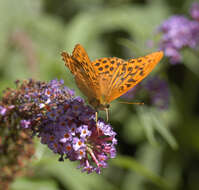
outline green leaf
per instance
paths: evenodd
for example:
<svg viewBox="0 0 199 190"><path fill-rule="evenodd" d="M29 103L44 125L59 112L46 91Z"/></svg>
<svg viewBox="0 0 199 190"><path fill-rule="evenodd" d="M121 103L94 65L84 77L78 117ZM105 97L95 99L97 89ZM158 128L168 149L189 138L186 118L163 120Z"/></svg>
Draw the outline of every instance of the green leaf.
<svg viewBox="0 0 199 190"><path fill-rule="evenodd" d="M50 158L47 156L42 157L39 162L35 163L36 171L35 169L35 174L38 176L50 176L52 177L61 183L66 189L83 190L91 190L96 189L94 190L108 189L106 190L117 189L114 186L103 178L103 175L99 175L95 173L90 174L84 173L81 172L81 169L76 169L77 165L68 160L61 162L58 161L57 155L55 156L52 155Z"/></svg>
<svg viewBox="0 0 199 190"><path fill-rule="evenodd" d="M49 179L47 180L41 179L40 181L39 179L35 180L26 178L18 178L12 185L11 190L28 190L26 189L31 190L59 190L58 186L55 182L55 181Z"/></svg>
<svg viewBox="0 0 199 190"><path fill-rule="evenodd" d="M182 53L183 55L183 62L186 67L192 71L195 75L199 77L199 65L198 61L199 57L199 52L195 50L192 50L187 48L185 49L184 49Z"/></svg>
<svg viewBox="0 0 199 190"><path fill-rule="evenodd" d="M154 136L154 132L155 130L159 132L161 135L173 149L177 149L178 147L178 145L175 139L168 129L166 123L163 118L162 115L163 112L157 110L157 108L148 108L145 106L139 107L138 109L137 107L138 115L145 131L148 139L151 144L156 145L158 144Z"/></svg>
<svg viewBox="0 0 199 190"><path fill-rule="evenodd" d="M167 189L171 189L168 182L161 177L152 172L146 168L141 164L134 159L134 158L126 156L117 156L117 158L113 159L111 162L112 164L122 168L124 169L128 169L133 171L145 177L159 187L166 190Z"/></svg>
<svg viewBox="0 0 199 190"><path fill-rule="evenodd" d="M152 108L150 111L151 118L154 124L154 127L162 136L168 143L172 148L176 150L178 147L177 141L176 141L174 137L170 132L167 127L165 122L161 116L161 113L156 110Z"/></svg>
<svg viewBox="0 0 199 190"><path fill-rule="evenodd" d="M147 139L148 139L151 144L157 146L158 144L155 138L154 133L153 123L150 117L150 116L149 112L145 111L148 109L144 106L141 106L137 108L138 116L140 120L140 124L141 123L144 130L146 134Z"/></svg>

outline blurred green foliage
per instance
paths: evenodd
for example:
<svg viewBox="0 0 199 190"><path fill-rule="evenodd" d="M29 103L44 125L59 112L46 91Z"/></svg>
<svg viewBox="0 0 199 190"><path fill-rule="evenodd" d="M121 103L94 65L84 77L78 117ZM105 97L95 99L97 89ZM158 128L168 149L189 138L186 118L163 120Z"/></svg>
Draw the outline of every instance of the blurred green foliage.
<svg viewBox="0 0 199 190"><path fill-rule="evenodd" d="M165 111L161 111L145 106L121 105L116 102L112 102L110 117L110 122L117 132L118 144L118 157L110 162L110 166L100 175L94 174L87 175L75 169L76 165L68 161L63 163L57 161L57 156L52 154L45 146L37 143L37 150L34 161L30 166L32 173L15 181L12 186L12 190L34 189L43 190L56 190L60 189L83 190L112 189L117 190L136 189L134 190L165 189L194 190L199 189L199 111L198 107L199 83L199 73L198 56L189 51L183 52L184 64L173 66L164 61L153 71L152 75L162 75L169 83L171 93L169 109ZM65 66L61 59L60 53L64 50L71 52L75 44L79 43L84 46L92 60L104 56L117 56L125 59L130 57L143 55L149 52L155 51L158 47L150 48L146 46L147 40L158 41L155 31L163 20L174 14L187 14L192 1L184 0L100 0L22 0L18 1L8 0L0 0L0 92L7 87L14 87L13 81L19 79L34 78L38 80L64 79L66 85L76 90L77 94L81 94L76 86L72 76Z"/></svg>

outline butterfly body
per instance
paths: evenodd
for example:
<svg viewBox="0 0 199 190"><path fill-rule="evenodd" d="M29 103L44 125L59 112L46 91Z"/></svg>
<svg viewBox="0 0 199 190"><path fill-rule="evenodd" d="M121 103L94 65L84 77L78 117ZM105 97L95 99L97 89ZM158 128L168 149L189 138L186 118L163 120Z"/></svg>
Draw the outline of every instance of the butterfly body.
<svg viewBox="0 0 199 190"><path fill-rule="evenodd" d="M77 44L74 49L72 55L70 55L66 52L62 52L62 56L66 66L67 66L74 76L76 83L79 88L87 97L90 104L97 110L106 110L109 106L112 101L125 93L132 88L147 76L153 69L163 56L163 52L161 51L146 55L146 56L135 59L130 59L126 61L122 59L115 57L109 57L101 58L91 62L86 52L83 47L79 44Z"/></svg>

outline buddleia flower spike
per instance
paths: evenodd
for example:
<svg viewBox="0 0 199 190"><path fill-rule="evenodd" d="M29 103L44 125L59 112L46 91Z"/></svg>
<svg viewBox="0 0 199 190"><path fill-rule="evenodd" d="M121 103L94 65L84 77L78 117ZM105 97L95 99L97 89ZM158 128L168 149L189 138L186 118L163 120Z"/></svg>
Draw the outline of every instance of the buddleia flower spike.
<svg viewBox="0 0 199 190"><path fill-rule="evenodd" d="M2 126L7 126L8 120L6 119L9 114L11 121L9 127L19 130L23 130L31 132L35 136L39 137L42 143L47 145L54 153L60 156L59 160L62 161L66 159L79 162L79 168L88 173L95 172L100 173L102 168L108 167L107 162L110 158L114 158L116 155L116 147L117 141L115 137L116 135L111 126L100 119L98 120L97 124L98 128L96 127L95 120L95 110L85 104L82 98L74 96L74 91L63 85L63 80L53 80L48 83L39 81L29 80L28 81L18 82L17 89L9 89L5 91L2 101L0 101L0 117Z"/></svg>

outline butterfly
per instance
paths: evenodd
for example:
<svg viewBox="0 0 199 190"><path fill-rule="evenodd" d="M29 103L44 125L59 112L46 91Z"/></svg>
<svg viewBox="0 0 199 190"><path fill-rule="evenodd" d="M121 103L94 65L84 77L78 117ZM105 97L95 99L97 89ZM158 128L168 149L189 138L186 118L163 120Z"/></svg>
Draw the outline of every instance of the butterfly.
<svg viewBox="0 0 199 190"><path fill-rule="evenodd" d="M98 59L94 61L90 60L87 53L83 47L79 44L77 44L74 49L71 56L66 52L61 53L63 59L66 65L74 76L76 83L78 87L88 99L89 104L93 106L97 110L103 110L107 111L111 102L125 93L132 88L137 84L143 80L153 69L162 58L163 56L163 52L159 51L149 54L145 56L134 59L129 59L126 61L122 59L115 57L106 57Z"/></svg>

